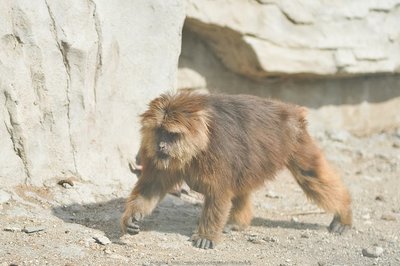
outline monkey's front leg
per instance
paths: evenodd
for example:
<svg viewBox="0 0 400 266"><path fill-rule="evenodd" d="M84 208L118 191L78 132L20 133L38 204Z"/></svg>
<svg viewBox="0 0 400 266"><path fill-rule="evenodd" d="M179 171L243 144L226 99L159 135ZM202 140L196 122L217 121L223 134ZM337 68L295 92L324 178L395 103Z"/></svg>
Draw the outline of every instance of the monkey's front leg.
<svg viewBox="0 0 400 266"><path fill-rule="evenodd" d="M139 223L143 218L151 213L158 203L165 195L169 188L156 179L140 178L136 184L129 197L126 202L125 209L121 219L121 228L124 233L135 234L139 233L140 230Z"/></svg>
<svg viewBox="0 0 400 266"><path fill-rule="evenodd" d="M141 194L132 194L127 201L125 210L122 216L121 223L122 231L125 233L134 234L138 234L140 230L139 223L143 218L151 213L161 199L161 195L157 196L155 195L151 197L146 197Z"/></svg>
<svg viewBox="0 0 400 266"><path fill-rule="evenodd" d="M229 213L231 206L231 197L218 195L219 196L206 196L201 216L199 221L199 225L197 231L191 238L193 245L198 248L206 249L210 249L214 248L221 235L224 226L228 218Z"/></svg>

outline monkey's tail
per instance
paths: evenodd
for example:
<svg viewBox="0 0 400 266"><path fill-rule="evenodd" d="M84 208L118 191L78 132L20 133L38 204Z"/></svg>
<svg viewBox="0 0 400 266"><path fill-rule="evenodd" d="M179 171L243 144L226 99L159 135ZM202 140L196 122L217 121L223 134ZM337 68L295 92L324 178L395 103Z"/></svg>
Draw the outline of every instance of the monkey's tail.
<svg viewBox="0 0 400 266"><path fill-rule="evenodd" d="M306 131L299 141L299 145L297 150L293 154L289 160L287 167L291 172L297 182L310 200L314 202L323 209L340 217L341 223L351 225L352 217L350 203L351 205L351 198L349 193L338 174L331 167L320 150Z"/></svg>

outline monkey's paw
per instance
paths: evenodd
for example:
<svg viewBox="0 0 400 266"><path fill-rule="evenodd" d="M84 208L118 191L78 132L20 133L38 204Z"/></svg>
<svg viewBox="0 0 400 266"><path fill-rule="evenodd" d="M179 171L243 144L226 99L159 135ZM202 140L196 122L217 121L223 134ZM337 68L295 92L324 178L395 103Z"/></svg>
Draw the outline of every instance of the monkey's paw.
<svg viewBox="0 0 400 266"><path fill-rule="evenodd" d="M140 231L139 221L142 219L142 215L138 213L134 215L128 222L126 226L126 232L132 235L138 234Z"/></svg>
<svg viewBox="0 0 400 266"><path fill-rule="evenodd" d="M332 221L328 228L329 232L333 233L342 234L349 230L351 227L351 225L344 224L340 222L340 218L339 216L335 216Z"/></svg>
<svg viewBox="0 0 400 266"><path fill-rule="evenodd" d="M215 242L212 240L208 240L210 239L203 238L196 234L195 234L191 237L190 241L191 239L193 246L198 248L205 249L213 249L215 246Z"/></svg>

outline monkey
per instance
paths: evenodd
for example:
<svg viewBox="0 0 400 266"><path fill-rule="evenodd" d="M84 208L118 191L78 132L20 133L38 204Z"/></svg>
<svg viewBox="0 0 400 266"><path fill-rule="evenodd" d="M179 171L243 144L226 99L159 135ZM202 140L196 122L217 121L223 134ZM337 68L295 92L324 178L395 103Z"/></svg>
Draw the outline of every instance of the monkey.
<svg viewBox="0 0 400 266"><path fill-rule="evenodd" d="M211 250L221 239L222 231L227 224L241 230L249 226L253 216L251 201L251 193L262 186L266 181L273 180L280 169L288 168L308 198L329 213L333 213L334 217L328 228L330 232L341 234L351 228L352 222L351 197L341 178L330 165L322 152L307 130L306 108L276 100L247 95L203 94L192 92L180 92L176 93L164 93L150 102L149 107L141 116L141 138L140 158L142 166L142 173L126 202L125 209L121 219L123 233L136 234L140 232L140 221L147 216L174 186L186 182L190 188L204 195L204 201L197 228L191 238L194 247Z"/></svg>

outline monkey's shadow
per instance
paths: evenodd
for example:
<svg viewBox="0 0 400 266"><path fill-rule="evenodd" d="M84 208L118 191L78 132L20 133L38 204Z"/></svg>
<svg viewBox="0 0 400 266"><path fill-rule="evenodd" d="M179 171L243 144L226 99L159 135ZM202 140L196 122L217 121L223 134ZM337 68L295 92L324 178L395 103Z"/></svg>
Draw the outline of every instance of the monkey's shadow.
<svg viewBox="0 0 400 266"><path fill-rule="evenodd" d="M117 240L121 236L120 223L120 218L123 212L125 199L121 198L117 198L106 202L87 204L74 204L60 207L56 207L52 209L53 214L65 222L79 224L89 228L96 229L104 232L105 236L112 240ZM167 233L175 233L190 237L196 226L199 215L201 211L201 205L190 203L168 194L167 196L156 208L150 216L145 218L141 226L141 231L155 231ZM321 230L323 225L281 220L273 220L257 217L252 220L252 226L260 226L268 228L285 228L299 230Z"/></svg>
<svg viewBox="0 0 400 266"><path fill-rule="evenodd" d="M52 212L53 214L67 223L73 223L82 225L86 227L103 231L105 235L110 239L115 240L121 236L120 219L124 209L125 198L118 198L105 202L86 204L73 204L66 206L53 207ZM165 199L159 204L150 216L145 218L141 224L141 231L156 231L168 233L176 233L190 237L196 225L197 218L201 210L201 205L186 202L177 197L168 194Z"/></svg>

